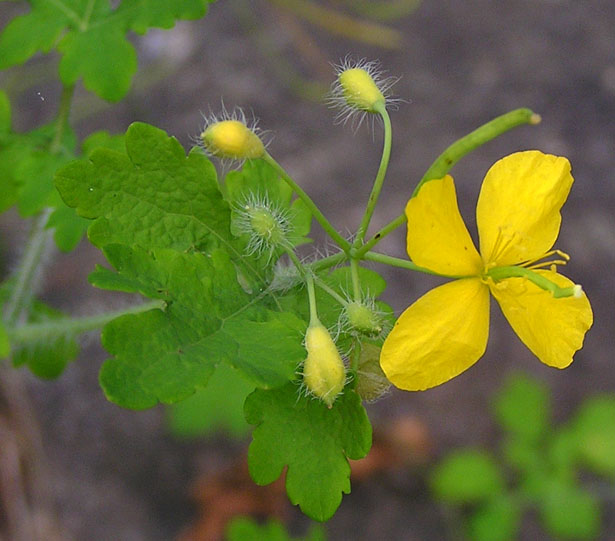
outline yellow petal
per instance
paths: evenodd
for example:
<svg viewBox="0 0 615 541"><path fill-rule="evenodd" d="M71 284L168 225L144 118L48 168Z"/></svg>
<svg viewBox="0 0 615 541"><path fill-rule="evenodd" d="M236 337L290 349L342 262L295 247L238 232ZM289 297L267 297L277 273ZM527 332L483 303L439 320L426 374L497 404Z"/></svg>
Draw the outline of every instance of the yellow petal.
<svg viewBox="0 0 615 541"><path fill-rule="evenodd" d="M453 180L449 175L441 179L431 180L423 185L416 196L410 199L406 207L406 215L408 220L407 249L410 259L418 265L447 276L463 276L480 274L482 267L482 262L459 212Z"/></svg>
<svg viewBox="0 0 615 541"><path fill-rule="evenodd" d="M432 290L420 298L401 315L385 341L381 353L380 364L388 379L398 388L406 390L424 390L441 384L460 374L476 362L484 353L488 335L489 309L489 289L478 279L470 278L453 281Z"/></svg>
<svg viewBox="0 0 615 541"><path fill-rule="evenodd" d="M520 339L543 363L553 367L565 368L572 362L574 353L582 347L585 334L592 324L593 320L592 310L588 299L583 292L580 297L554 298L551 293L540 288L525 278L510 278L490 285L491 292L497 300L505 316ZM569 287L575 285L569 279L552 271L538 270L537 272L561 287Z"/></svg>
<svg viewBox="0 0 615 541"><path fill-rule="evenodd" d="M542 257L553 245L559 233L561 217L559 212L567 197L573 182L568 159L534 151L526 151L510 155L496 162L488 171L482 186L477 207L477 219L480 241L480 250L485 264L495 263L499 266L513 265Z"/></svg>

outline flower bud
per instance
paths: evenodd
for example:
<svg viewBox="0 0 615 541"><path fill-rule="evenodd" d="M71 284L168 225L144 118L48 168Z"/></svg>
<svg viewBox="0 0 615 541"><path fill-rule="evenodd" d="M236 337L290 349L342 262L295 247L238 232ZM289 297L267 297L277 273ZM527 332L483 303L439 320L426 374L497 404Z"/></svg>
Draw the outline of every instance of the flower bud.
<svg viewBox="0 0 615 541"><path fill-rule="evenodd" d="M385 105L385 97L370 74L367 70L359 67L343 70L339 75L337 79L342 90L343 96L349 106L372 113L377 113L376 107L378 104Z"/></svg>
<svg viewBox="0 0 615 541"><path fill-rule="evenodd" d="M228 119L212 123L205 128L200 137L206 151L212 155L217 157L240 160L249 159L254 159L262 157L265 152L265 147L259 137L240 120L234 119Z"/></svg>
<svg viewBox="0 0 615 541"><path fill-rule="evenodd" d="M388 391L391 385L380 366L379 360L381 348L375 345L367 343L361 345L361 351L356 376L356 385L355 390L364 401L373 401L378 399Z"/></svg>
<svg viewBox="0 0 615 541"><path fill-rule="evenodd" d="M271 202L267 195L256 195L250 194L245 200L243 204L239 204L234 208L231 226L231 231L238 236L246 234L250 237L246 249L247 253L261 255L267 252L271 252L280 246L289 245L290 242L288 238L292 231L292 221L288 211Z"/></svg>
<svg viewBox="0 0 615 541"><path fill-rule="evenodd" d="M382 332L381 319L377 311L368 305L358 301L351 301L345 308L345 316L351 328L365 335L372 336L378 335Z"/></svg>
<svg viewBox="0 0 615 541"><path fill-rule="evenodd" d="M328 330L320 323L309 325L306 333L305 346L308 354L303 366L303 380L308 390L331 408L334 402L343 389L346 381L346 373L343 361Z"/></svg>

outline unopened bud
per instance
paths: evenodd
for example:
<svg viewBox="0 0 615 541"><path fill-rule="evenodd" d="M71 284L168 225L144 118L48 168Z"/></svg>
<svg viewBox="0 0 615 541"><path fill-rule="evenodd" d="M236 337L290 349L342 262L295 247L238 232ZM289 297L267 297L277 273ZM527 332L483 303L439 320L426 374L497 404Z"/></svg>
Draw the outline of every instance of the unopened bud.
<svg viewBox="0 0 615 541"><path fill-rule="evenodd" d="M374 336L382 333L381 319L375 308L358 301L351 301L345 308L346 318L352 329L369 336Z"/></svg>
<svg viewBox="0 0 615 541"><path fill-rule="evenodd" d="M346 381L346 375L345 366L336 346L327 329L321 323L309 325L305 339L305 346L308 354L303 366L303 380L308 390L331 408L334 402L343 389Z"/></svg>
<svg viewBox="0 0 615 541"><path fill-rule="evenodd" d="M201 140L207 152L216 157L240 160L261 158L265 153L265 147L260 138L241 121L234 119L229 119L210 124L201 134Z"/></svg>
<svg viewBox="0 0 615 541"><path fill-rule="evenodd" d="M344 70L339 74L338 79L340 85L345 99L348 105L355 108L372 113L376 113L378 104L385 105L385 97L377 85L370 73L365 69L357 67Z"/></svg>

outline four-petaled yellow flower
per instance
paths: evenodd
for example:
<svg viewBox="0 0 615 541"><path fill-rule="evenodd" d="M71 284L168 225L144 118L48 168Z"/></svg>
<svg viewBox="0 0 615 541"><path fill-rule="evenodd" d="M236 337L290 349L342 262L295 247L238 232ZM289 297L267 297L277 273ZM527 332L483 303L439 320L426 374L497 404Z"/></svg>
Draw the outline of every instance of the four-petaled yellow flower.
<svg viewBox="0 0 615 541"><path fill-rule="evenodd" d="M436 273L457 279L430 291L419 299L402 314L387 338L381 351L381 365L389 380L399 388L407 390L424 390L448 381L473 365L484 353L488 337L490 293L495 297L512 328L529 349L544 363L553 367L564 368L571 363L574 353L582 347L584 336L593 321L591 306L581 288L556 271L555 264L563 264L569 257L558 251L550 251L558 235L561 221L560 210L568 195L573 181L568 160L536 151L514 153L496 162L485 177L477 204L477 222L480 244L480 255L475 247L458 210L453 180L450 176L426 182L405 207L408 221L407 252L413 262ZM544 260L555 254L561 259L554 261Z"/></svg>

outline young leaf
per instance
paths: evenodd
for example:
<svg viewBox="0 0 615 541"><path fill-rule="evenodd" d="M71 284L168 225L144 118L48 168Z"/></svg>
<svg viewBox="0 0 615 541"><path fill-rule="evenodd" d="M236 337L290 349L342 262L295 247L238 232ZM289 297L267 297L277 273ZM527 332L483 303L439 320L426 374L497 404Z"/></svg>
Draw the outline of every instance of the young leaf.
<svg viewBox="0 0 615 541"><path fill-rule="evenodd" d="M571 484L561 482L553 479L546 487L542 498L539 502L542 520L546 529L554 536L566 539L594 539L599 535L601 527L601 516L599 504L596 498L588 492Z"/></svg>
<svg viewBox="0 0 615 541"><path fill-rule="evenodd" d="M456 451L450 454L440 463L436 466L431 475L430 484L436 498L446 502L455 504L474 503L485 501L502 493L505 486L504 480L499 466L489 454L479 450L467 449Z"/></svg>
<svg viewBox="0 0 615 541"><path fill-rule="evenodd" d="M103 364L100 376L101 384L108 398L122 406L137 409L151 407L158 401L170 403L183 399L205 385L219 362L224 361L238 369L254 386L265 388L279 386L295 377L296 365L306 356L302 341L305 324L291 314L271 312L260 307L237 284L235 267L223 251L215 251L209 256L198 253L187 254L163 249L155 250L150 254L141 248L119 245L105 247L105 254L119 274L100 268L89 279L97 287L140 293L148 297L165 301L167 309L116 318L103 329L102 338L104 347L116 357Z"/></svg>
<svg viewBox="0 0 615 541"><path fill-rule="evenodd" d="M0 90L0 134L6 133L10 131L11 127L11 111L10 102L7 95L4 91Z"/></svg>
<svg viewBox="0 0 615 541"><path fill-rule="evenodd" d="M191 20L198 19L204 16L207 10L207 5L215 0L183 0L179 1L157 0L132 0L122 2L118 9L118 14L126 13L127 18L131 29L138 33L144 33L151 27L155 27L167 29L172 28L178 19L185 20Z"/></svg>
<svg viewBox="0 0 615 541"><path fill-rule="evenodd" d="M204 389L199 389L193 395L182 401L172 405L168 411L168 417L171 430L177 437L192 438L212 434L217 430L236 438L243 438L249 433L249 426L244 419L243 410L243 404L248 394L254 390L254 386L247 382L236 370L225 364L219 364Z"/></svg>
<svg viewBox="0 0 615 541"><path fill-rule="evenodd" d="M226 541L245 541L249 540L268 541L324 541L325 537L323 529L315 525L310 530L306 536L301 538L291 537L287 532L282 524L276 521L270 521L265 524L260 525L250 518L244 517L237 517L231 522L227 528L225 537Z"/></svg>
<svg viewBox="0 0 615 541"><path fill-rule="evenodd" d="M604 475L615 476L615 397L605 395L597 396L587 399L580 408L572 422L572 429L580 458L584 465L596 473Z"/></svg>
<svg viewBox="0 0 615 541"><path fill-rule="evenodd" d="M0 359L3 359L9 356L10 350L10 345L9 338L4 325L0 321Z"/></svg>
<svg viewBox="0 0 615 541"><path fill-rule="evenodd" d="M512 541L516 539L520 523L521 515L521 510L518 502L514 499L506 495L502 495L488 501L477 509L471 516L469 520L469 538L475 541Z"/></svg>
<svg viewBox="0 0 615 541"><path fill-rule="evenodd" d="M33 343L25 345L17 343L11 343L11 355L14 367L25 365L37 376L46 379L54 379L61 375L68 363L78 357L79 347L73 335L52 335ZM62 313L40 302L34 301L27 323L42 323L57 320L65 317Z"/></svg>
<svg viewBox="0 0 615 541"><path fill-rule="evenodd" d="M262 485L271 483L279 477L286 465L286 488L290 501L315 520L322 521L328 520L335 512L341 501L342 493L350 493L350 467L347 459L361 459L367 454L371 445L371 426L359 397L354 391L348 390L336 400L331 409L319 400L301 394L296 384L289 384L284 387L271 391L258 390L248 396L244 408L247 422L256 426L248 456L250 473L256 483Z"/></svg>
<svg viewBox="0 0 615 541"><path fill-rule="evenodd" d="M494 404L495 416L504 429L509 431L516 437L534 442L545 436L549 429L550 413L550 396L547 388L538 382L523 375L517 374L509 379L502 389L498 392Z"/></svg>

